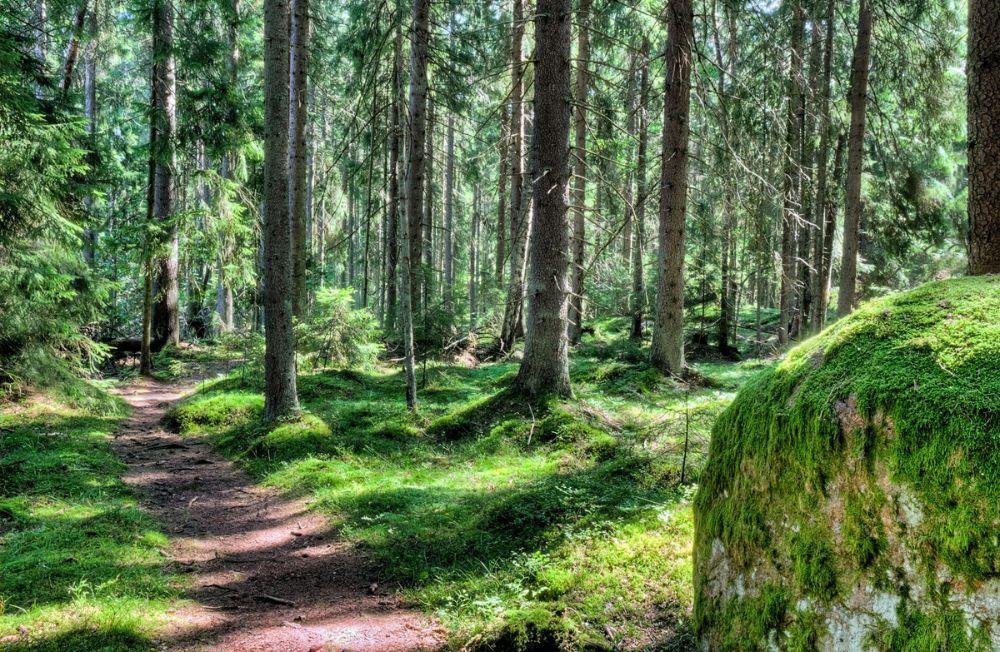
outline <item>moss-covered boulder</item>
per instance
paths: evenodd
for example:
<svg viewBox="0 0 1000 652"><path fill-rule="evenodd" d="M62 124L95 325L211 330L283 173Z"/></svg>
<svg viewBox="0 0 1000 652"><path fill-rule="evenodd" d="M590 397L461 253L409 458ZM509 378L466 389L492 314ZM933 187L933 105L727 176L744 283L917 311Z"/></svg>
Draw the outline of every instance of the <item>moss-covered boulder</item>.
<svg viewBox="0 0 1000 652"><path fill-rule="evenodd" d="M704 649L875 650L1000 650L1000 276L937 282L868 304L790 352L782 362L749 382L717 422L696 503L695 580L695 627Z"/></svg>

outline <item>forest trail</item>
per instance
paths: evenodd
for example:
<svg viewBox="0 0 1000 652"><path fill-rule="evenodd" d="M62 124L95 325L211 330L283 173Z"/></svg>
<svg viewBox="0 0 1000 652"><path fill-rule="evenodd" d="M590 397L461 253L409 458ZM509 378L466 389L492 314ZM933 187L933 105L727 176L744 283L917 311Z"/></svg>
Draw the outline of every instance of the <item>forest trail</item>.
<svg viewBox="0 0 1000 652"><path fill-rule="evenodd" d="M135 410L114 441L115 450L129 467L124 480L137 491L144 508L158 519L171 540L168 551L175 571L192 577L186 595L190 602L170 612L168 627L161 639L161 650L188 650L312 652L393 652L440 649L444 633L428 616L402 608L397 599L379 589L371 567L357 548L339 538L322 515L308 511L306 504L254 484L250 477L198 439L184 438L166 429L162 421L168 408L195 388L195 380L174 383L140 380L123 388L119 393Z"/></svg>

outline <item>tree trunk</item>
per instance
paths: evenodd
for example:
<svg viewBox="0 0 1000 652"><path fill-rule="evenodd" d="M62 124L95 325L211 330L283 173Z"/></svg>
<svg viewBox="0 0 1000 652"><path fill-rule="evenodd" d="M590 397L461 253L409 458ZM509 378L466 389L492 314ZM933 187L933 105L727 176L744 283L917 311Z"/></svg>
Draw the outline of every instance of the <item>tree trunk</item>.
<svg viewBox="0 0 1000 652"><path fill-rule="evenodd" d="M97 51L98 29L97 2L95 0L93 9L89 15L87 23L87 40L84 52L84 109L86 125L89 172L92 183L97 164L97 99L96 95L97 81ZM84 256L92 268L96 265L98 234L93 224L95 220L94 209L94 195L89 191L83 199L89 224L84 231Z"/></svg>
<svg viewBox="0 0 1000 652"><path fill-rule="evenodd" d="M631 265L633 244L633 228L635 217L635 197L633 193L634 175L632 164L628 162L623 188L624 215L622 233L622 255L623 261L626 266ZM626 103L625 108L626 114L627 134L626 157L633 157L633 147L636 139L638 102L637 79L637 57L642 56L634 53L629 58L629 65L627 77Z"/></svg>
<svg viewBox="0 0 1000 652"><path fill-rule="evenodd" d="M640 88L638 104L636 108L636 117L639 139L635 174L636 184L634 220L634 242L631 249L632 283L631 312L632 319L630 336L634 339L641 339L643 335L643 321L645 305L645 282L643 264L643 256L645 245L645 208L648 197L646 177L648 138L648 117L647 112L649 89L649 57L644 53L640 73ZM649 52L649 40L644 38L642 52Z"/></svg>
<svg viewBox="0 0 1000 652"><path fill-rule="evenodd" d="M289 0L264 0L264 144L265 150L264 173L264 191L263 272L265 319L265 353L264 357L265 395L264 417L269 420L282 417L298 409L294 342L292 330L293 308L292 248L289 197L289 88L290 70L289 47Z"/></svg>
<svg viewBox="0 0 1000 652"><path fill-rule="evenodd" d="M306 308L306 214L307 210L306 195L307 150L305 132L307 117L307 84L309 21L309 0L291 0L290 30L289 99L289 113L288 120L289 130L288 165L290 177L289 182L289 195L292 247L293 314L300 317Z"/></svg>
<svg viewBox="0 0 1000 652"><path fill-rule="evenodd" d="M449 112L447 126L445 191L444 240L444 254L443 258L444 270L444 285L443 289L445 309L450 313L452 306L452 301L454 290L454 214L455 192L455 129L454 114Z"/></svg>
<svg viewBox="0 0 1000 652"><path fill-rule="evenodd" d="M529 224L524 206L524 177L523 173L524 157L524 64L522 60L522 51L524 31L523 0L513 0L512 17L512 48L511 53L512 79L510 137L511 186L510 193L510 245L508 283L499 347L501 352L512 351L519 329L523 299L525 256Z"/></svg>
<svg viewBox="0 0 1000 652"><path fill-rule="evenodd" d="M153 7L154 35L154 92L153 120L156 131L154 155L155 159L153 190L153 218L165 224L167 255L159 259L152 327L153 349L157 350L167 345L176 345L180 342L178 271L178 230L173 221L176 114L176 80L173 38L174 9L172 3L167 0L156 0Z"/></svg>
<svg viewBox="0 0 1000 652"><path fill-rule="evenodd" d="M500 164L498 179L498 197L494 275L496 288L502 287L507 249L506 245L507 227L506 222L508 183L510 164L509 153L511 149L508 141L510 137L509 118L509 110L505 107L501 118L501 134L498 148Z"/></svg>
<svg viewBox="0 0 1000 652"><path fill-rule="evenodd" d="M87 13L87 7L89 0L82 0L80 5L75 15L69 43L68 43L64 60L62 79L60 83L60 92L62 97L65 98L71 84L76 62L78 57L79 47Z"/></svg>
<svg viewBox="0 0 1000 652"><path fill-rule="evenodd" d="M587 171L586 158L588 67L590 55L589 36L589 21L591 0L579 0L577 11L577 27L578 33L576 77L575 81L574 152L575 167L573 193L573 227L570 304L569 311L569 336L570 344L578 344L581 338L584 315L583 308L583 292L585 228L586 180Z"/></svg>
<svg viewBox="0 0 1000 652"><path fill-rule="evenodd" d="M234 328L233 298L232 288L227 280L226 266L232 255L233 246L224 232L220 236L220 252L216 260L217 272L217 285L216 308L221 332L229 332ZM240 53L239 44L240 0L231 0L227 20L228 57L227 63L228 81L230 89L235 91L238 80L238 68ZM220 165L220 176L227 181L233 181L236 161L236 151L230 151L223 156ZM227 199L225 207L227 220L232 218Z"/></svg>
<svg viewBox="0 0 1000 652"><path fill-rule="evenodd" d="M731 163L734 136L731 126L731 110L729 104L729 80L735 77L737 34L734 17L728 6L724 8L724 18L729 27L729 39L724 58L715 1L712 5L713 30L719 75L717 83L717 92L720 111L720 128L723 144L717 159L722 173L723 211L723 240L720 255L720 313L717 336L718 349L723 356L733 356L738 352L731 344L734 315L734 297L736 290L734 275L736 212L734 201L735 190L732 185L733 174Z"/></svg>
<svg viewBox="0 0 1000 652"><path fill-rule="evenodd" d="M422 237L422 249L423 260L421 266L421 272L422 302L417 313L422 315L425 332L429 326L430 307L433 300L434 288L434 192L434 158L435 106L433 95L429 89L427 99L426 152L425 157L426 172L424 178L424 188L425 196L421 221Z"/></svg>
<svg viewBox="0 0 1000 652"><path fill-rule="evenodd" d="M791 3L792 19L788 88L789 86L784 169L784 201L782 219L781 262L778 337L779 344L786 344L789 339L796 279L796 234L800 218L801 180L799 164L801 152L801 132L799 127L802 123L804 108L802 100L803 87L802 80L802 55L804 24L804 14L801 4L802 0L787 0Z"/></svg>
<svg viewBox="0 0 1000 652"><path fill-rule="evenodd" d="M817 227L813 250L813 297L811 321L814 330L820 329L824 325L828 298L828 286L829 270L825 267L824 244L827 236L825 215L828 210L828 167L830 155L831 119L831 101L832 65L835 25L835 0L828 0L825 24L825 41L823 57L823 78L820 88L819 108L820 138L818 157L817 182L814 204L813 222Z"/></svg>
<svg viewBox="0 0 1000 652"><path fill-rule="evenodd" d="M400 186L398 176L403 135L401 127L402 87L402 29L397 27L394 46L392 85L393 98L391 112L389 179L389 198L386 231L386 273L385 327L387 334L396 332L398 274L397 269L399 249L398 238Z"/></svg>
<svg viewBox="0 0 1000 652"><path fill-rule="evenodd" d="M427 56L428 52L430 0L413 0L412 11L409 104L410 123L408 149L408 167L405 184L407 237L409 247L404 247L401 292L401 323L404 339L404 361L407 388L406 392L407 406L415 411L417 403L415 373L415 355L413 329L413 297L418 294L412 287L418 279L415 273L419 264L423 196L422 192L424 167L427 94Z"/></svg>
<svg viewBox="0 0 1000 652"><path fill-rule="evenodd" d="M864 146L870 51L872 28L872 14L869 0L861 0L859 16L857 41L853 59L849 101L851 109L851 123L848 144L848 154L846 188L846 202L840 284L838 299L838 315L842 317L852 312L856 302L856 292L859 225L862 211L861 188L864 159Z"/></svg>
<svg viewBox="0 0 1000 652"><path fill-rule="evenodd" d="M994 0L969 0L968 74L968 154L969 176L968 206L969 220L969 270L972 275L1000 274L1000 65L1000 44L997 37L1000 32L1000 5Z"/></svg>
<svg viewBox="0 0 1000 652"><path fill-rule="evenodd" d="M525 350L516 381L516 388L526 396L535 397L551 393L564 396L571 395L568 364L567 211L569 164L571 0L538 0L535 16L536 66L535 117L532 140L531 177L534 187L527 302L527 318L525 324Z"/></svg>
<svg viewBox="0 0 1000 652"><path fill-rule="evenodd" d="M665 373L681 375L684 367L683 345L685 223L687 204L687 184L691 58L693 42L693 15L691 0L672 0L667 9L668 38L665 61L666 71L664 98L664 129L660 205L657 297L651 351L651 365Z"/></svg>
<svg viewBox="0 0 1000 652"><path fill-rule="evenodd" d="M481 215L481 186L477 183L474 188L474 193L472 217L470 228L469 261L469 329L471 333L477 329L478 311L477 275L479 271L479 246Z"/></svg>

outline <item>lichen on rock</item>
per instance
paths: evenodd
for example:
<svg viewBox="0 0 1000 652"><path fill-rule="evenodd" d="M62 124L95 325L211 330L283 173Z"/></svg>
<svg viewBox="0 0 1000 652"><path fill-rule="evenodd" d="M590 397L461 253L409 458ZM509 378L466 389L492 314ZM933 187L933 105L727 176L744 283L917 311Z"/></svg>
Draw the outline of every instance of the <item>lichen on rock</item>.
<svg viewBox="0 0 1000 652"><path fill-rule="evenodd" d="M716 424L695 507L695 625L704 649L877 650L1000 650L1000 276L940 281L872 302L790 351L782 362L749 382Z"/></svg>

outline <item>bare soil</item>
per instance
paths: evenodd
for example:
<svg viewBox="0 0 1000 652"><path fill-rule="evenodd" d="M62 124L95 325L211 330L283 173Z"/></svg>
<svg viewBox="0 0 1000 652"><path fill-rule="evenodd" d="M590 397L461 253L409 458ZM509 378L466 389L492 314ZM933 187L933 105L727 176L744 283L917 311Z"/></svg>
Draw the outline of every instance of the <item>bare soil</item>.
<svg viewBox="0 0 1000 652"><path fill-rule="evenodd" d="M190 576L185 601L173 611L159 643L164 650L185 650L313 652L392 652L442 649L445 633L430 617L406 608L394 594L381 588L377 572L358 548L338 537L323 516L309 510L306 503L256 485L248 475L214 451L207 442L173 434L161 423L168 407L194 388L194 381L172 384L141 379L120 392L135 410L114 441L114 448L129 467L124 480L136 490L144 508L158 519L171 540L168 552L172 571Z"/></svg>

